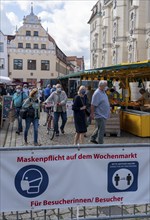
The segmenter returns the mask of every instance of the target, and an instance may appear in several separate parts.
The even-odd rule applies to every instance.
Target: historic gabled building
[[[55,41],[49,34],[41,25],[41,21],[33,12],[33,6],[31,6],[31,13],[25,17],[24,17],[23,21],[23,25],[18,29],[17,28],[15,36],[8,36],[8,55],[9,77],[15,80],[26,81],[32,84],[39,82],[43,85],[47,84],[58,77],[69,73],[69,68],[67,60],[67,56],[60,50]]]
[[[149,14],[150,6],[150,1],[132,0],[100,0],[92,7],[92,13],[91,17],[88,22],[90,25],[90,67],[93,68],[107,66],[112,65],[129,62],[135,62],[150,59],[150,12]]]
[[[2,31],[0,31],[0,76],[3,76],[8,77],[8,63],[7,48],[7,36],[2,33]]]
[[[75,72],[84,71],[85,67],[84,62],[84,57],[81,57],[79,58],[75,56],[69,56],[68,55],[67,60],[70,65],[70,69],[69,72],[72,73],[70,72]]]

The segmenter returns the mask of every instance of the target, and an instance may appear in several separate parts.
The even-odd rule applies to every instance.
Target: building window
[[[38,49],[38,44],[34,44],[34,49]]]
[[[50,65],[49,64],[49,60],[42,60],[41,63],[41,70],[49,70]]]
[[[34,31],[34,36],[38,36],[38,31]]]
[[[4,69],[4,58],[0,58],[0,69]]]
[[[41,44],[41,49],[46,49],[46,44]]]
[[[31,36],[31,31],[26,31],[26,36]]]
[[[4,43],[0,42],[0,52],[4,52]]]
[[[26,48],[31,48],[31,44],[30,43],[26,43]]]
[[[36,70],[36,60],[28,60],[27,63],[27,69],[30,70]]]
[[[18,43],[18,48],[23,48],[23,43]]]
[[[23,60],[21,59],[14,59],[13,63],[14,61],[14,69],[17,70],[22,70],[23,68]]]

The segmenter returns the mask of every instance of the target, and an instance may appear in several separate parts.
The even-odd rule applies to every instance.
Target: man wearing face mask
[[[91,137],[90,142],[97,144],[103,144],[103,140],[105,131],[106,120],[109,118],[110,114],[110,106],[107,94],[106,95],[107,81],[105,80],[100,80],[99,83],[97,90],[94,93],[92,97],[91,108],[91,119],[95,119],[96,128],[93,133]]]
[[[18,127],[16,133],[19,134],[20,134],[21,131],[22,133],[22,119],[19,114],[21,108],[24,100],[28,97],[27,96],[22,90],[22,88],[19,84],[17,87],[16,85],[16,91],[13,96],[11,105],[11,109],[13,107],[15,107],[16,114],[18,122]]]
[[[59,125],[58,127],[59,118],[61,115],[62,122],[60,128],[62,134],[66,133],[64,132],[64,128],[67,121],[66,102],[67,104],[67,96],[65,92],[66,91],[63,91],[60,84],[56,84],[56,91],[55,91],[45,100],[44,104],[51,102],[55,103],[54,104],[54,129],[57,137],[58,135],[59,137]]]

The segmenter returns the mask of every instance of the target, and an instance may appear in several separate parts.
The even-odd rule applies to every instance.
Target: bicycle
[[[53,106],[48,104],[45,105],[45,106],[47,110],[47,115],[48,113],[47,118],[47,123],[46,121],[47,129],[47,133],[50,137],[50,141],[51,140],[53,139],[55,134],[54,127],[54,117]]]

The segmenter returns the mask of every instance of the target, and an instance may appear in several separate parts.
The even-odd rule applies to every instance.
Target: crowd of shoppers
[[[60,133],[65,134],[65,127],[67,120],[67,102],[68,98],[66,93],[60,84],[53,85],[51,89],[49,83],[44,89],[40,88],[28,88],[28,84],[24,84],[22,88],[20,85],[16,86],[15,91],[13,95],[11,108],[15,108],[18,125],[16,133],[19,135],[23,130],[22,125],[22,119],[20,116],[20,109],[22,108],[27,110],[27,115],[25,119],[24,140],[26,146],[28,143],[28,133],[31,123],[33,124],[34,144],[36,146],[41,144],[38,141],[38,131],[40,115],[43,107],[46,116],[47,112],[44,106],[49,103],[53,104],[54,116],[54,129],[56,138]],[[98,86],[94,94],[90,86],[86,87],[82,85],[78,88],[76,95],[74,95],[72,108],[73,112],[74,123],[75,131],[74,141],[74,145],[80,144],[84,144],[84,140],[88,127],[91,122],[91,120],[95,120],[95,130],[90,138],[90,142],[97,144],[103,144],[104,140],[105,127],[106,121],[109,117],[110,111],[110,107],[108,97],[106,93],[107,87],[107,80],[100,80]],[[59,119],[61,116],[61,121],[59,124]],[[29,113],[33,112],[35,113],[29,114]],[[47,116],[46,121],[45,126],[47,122]]]

